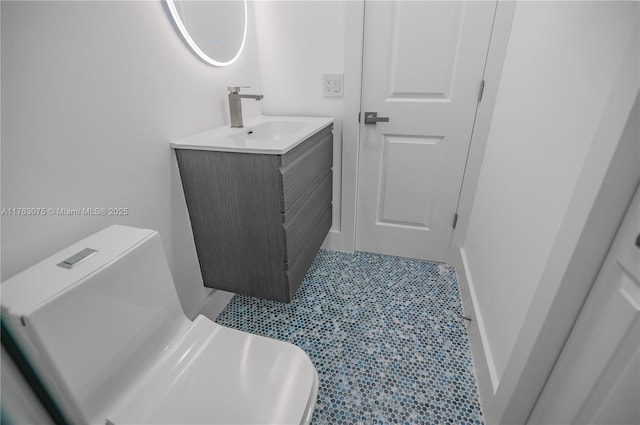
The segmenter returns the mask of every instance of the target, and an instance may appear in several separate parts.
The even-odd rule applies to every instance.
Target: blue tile
[[[462,312],[459,290],[454,268],[443,264],[361,252],[349,253],[320,250],[290,305],[236,294],[217,320],[220,324],[252,333],[292,342],[307,352],[318,371],[320,382],[318,399],[312,420],[312,424],[484,424],[476,384],[465,325],[458,317]]]

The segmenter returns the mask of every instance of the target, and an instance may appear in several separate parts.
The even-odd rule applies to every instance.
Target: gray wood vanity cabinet
[[[230,152],[186,149],[175,149],[204,283],[209,287],[284,302],[290,302],[330,228],[332,221],[332,178],[333,136],[330,124],[283,155]]]

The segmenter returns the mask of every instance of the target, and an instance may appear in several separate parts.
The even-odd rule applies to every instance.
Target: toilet
[[[2,315],[24,352],[71,423],[106,424],[305,424],[310,422],[318,391],[317,372],[306,353],[292,344],[220,326],[202,315],[191,321],[183,313],[157,231],[115,225],[107,228],[71,246],[4,282],[2,286]]]

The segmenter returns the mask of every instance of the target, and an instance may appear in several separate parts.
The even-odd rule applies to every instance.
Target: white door
[[[356,230],[356,250],[445,262],[451,238],[453,223],[475,116],[496,3],[472,1],[365,1],[365,11],[362,89]],[[365,112],[377,112],[379,117],[389,117],[389,122],[365,123]]]
[[[628,211],[589,295],[529,421],[540,424],[640,424],[640,245],[640,191],[638,191]]]

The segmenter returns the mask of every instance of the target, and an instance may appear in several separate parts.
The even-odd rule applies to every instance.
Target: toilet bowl
[[[306,353],[292,344],[220,326],[202,315],[191,321],[183,314],[157,231],[121,226],[111,226],[69,247],[2,283],[2,314],[26,355],[71,423],[112,424],[292,424],[309,423],[315,405],[318,389],[317,372]]]

